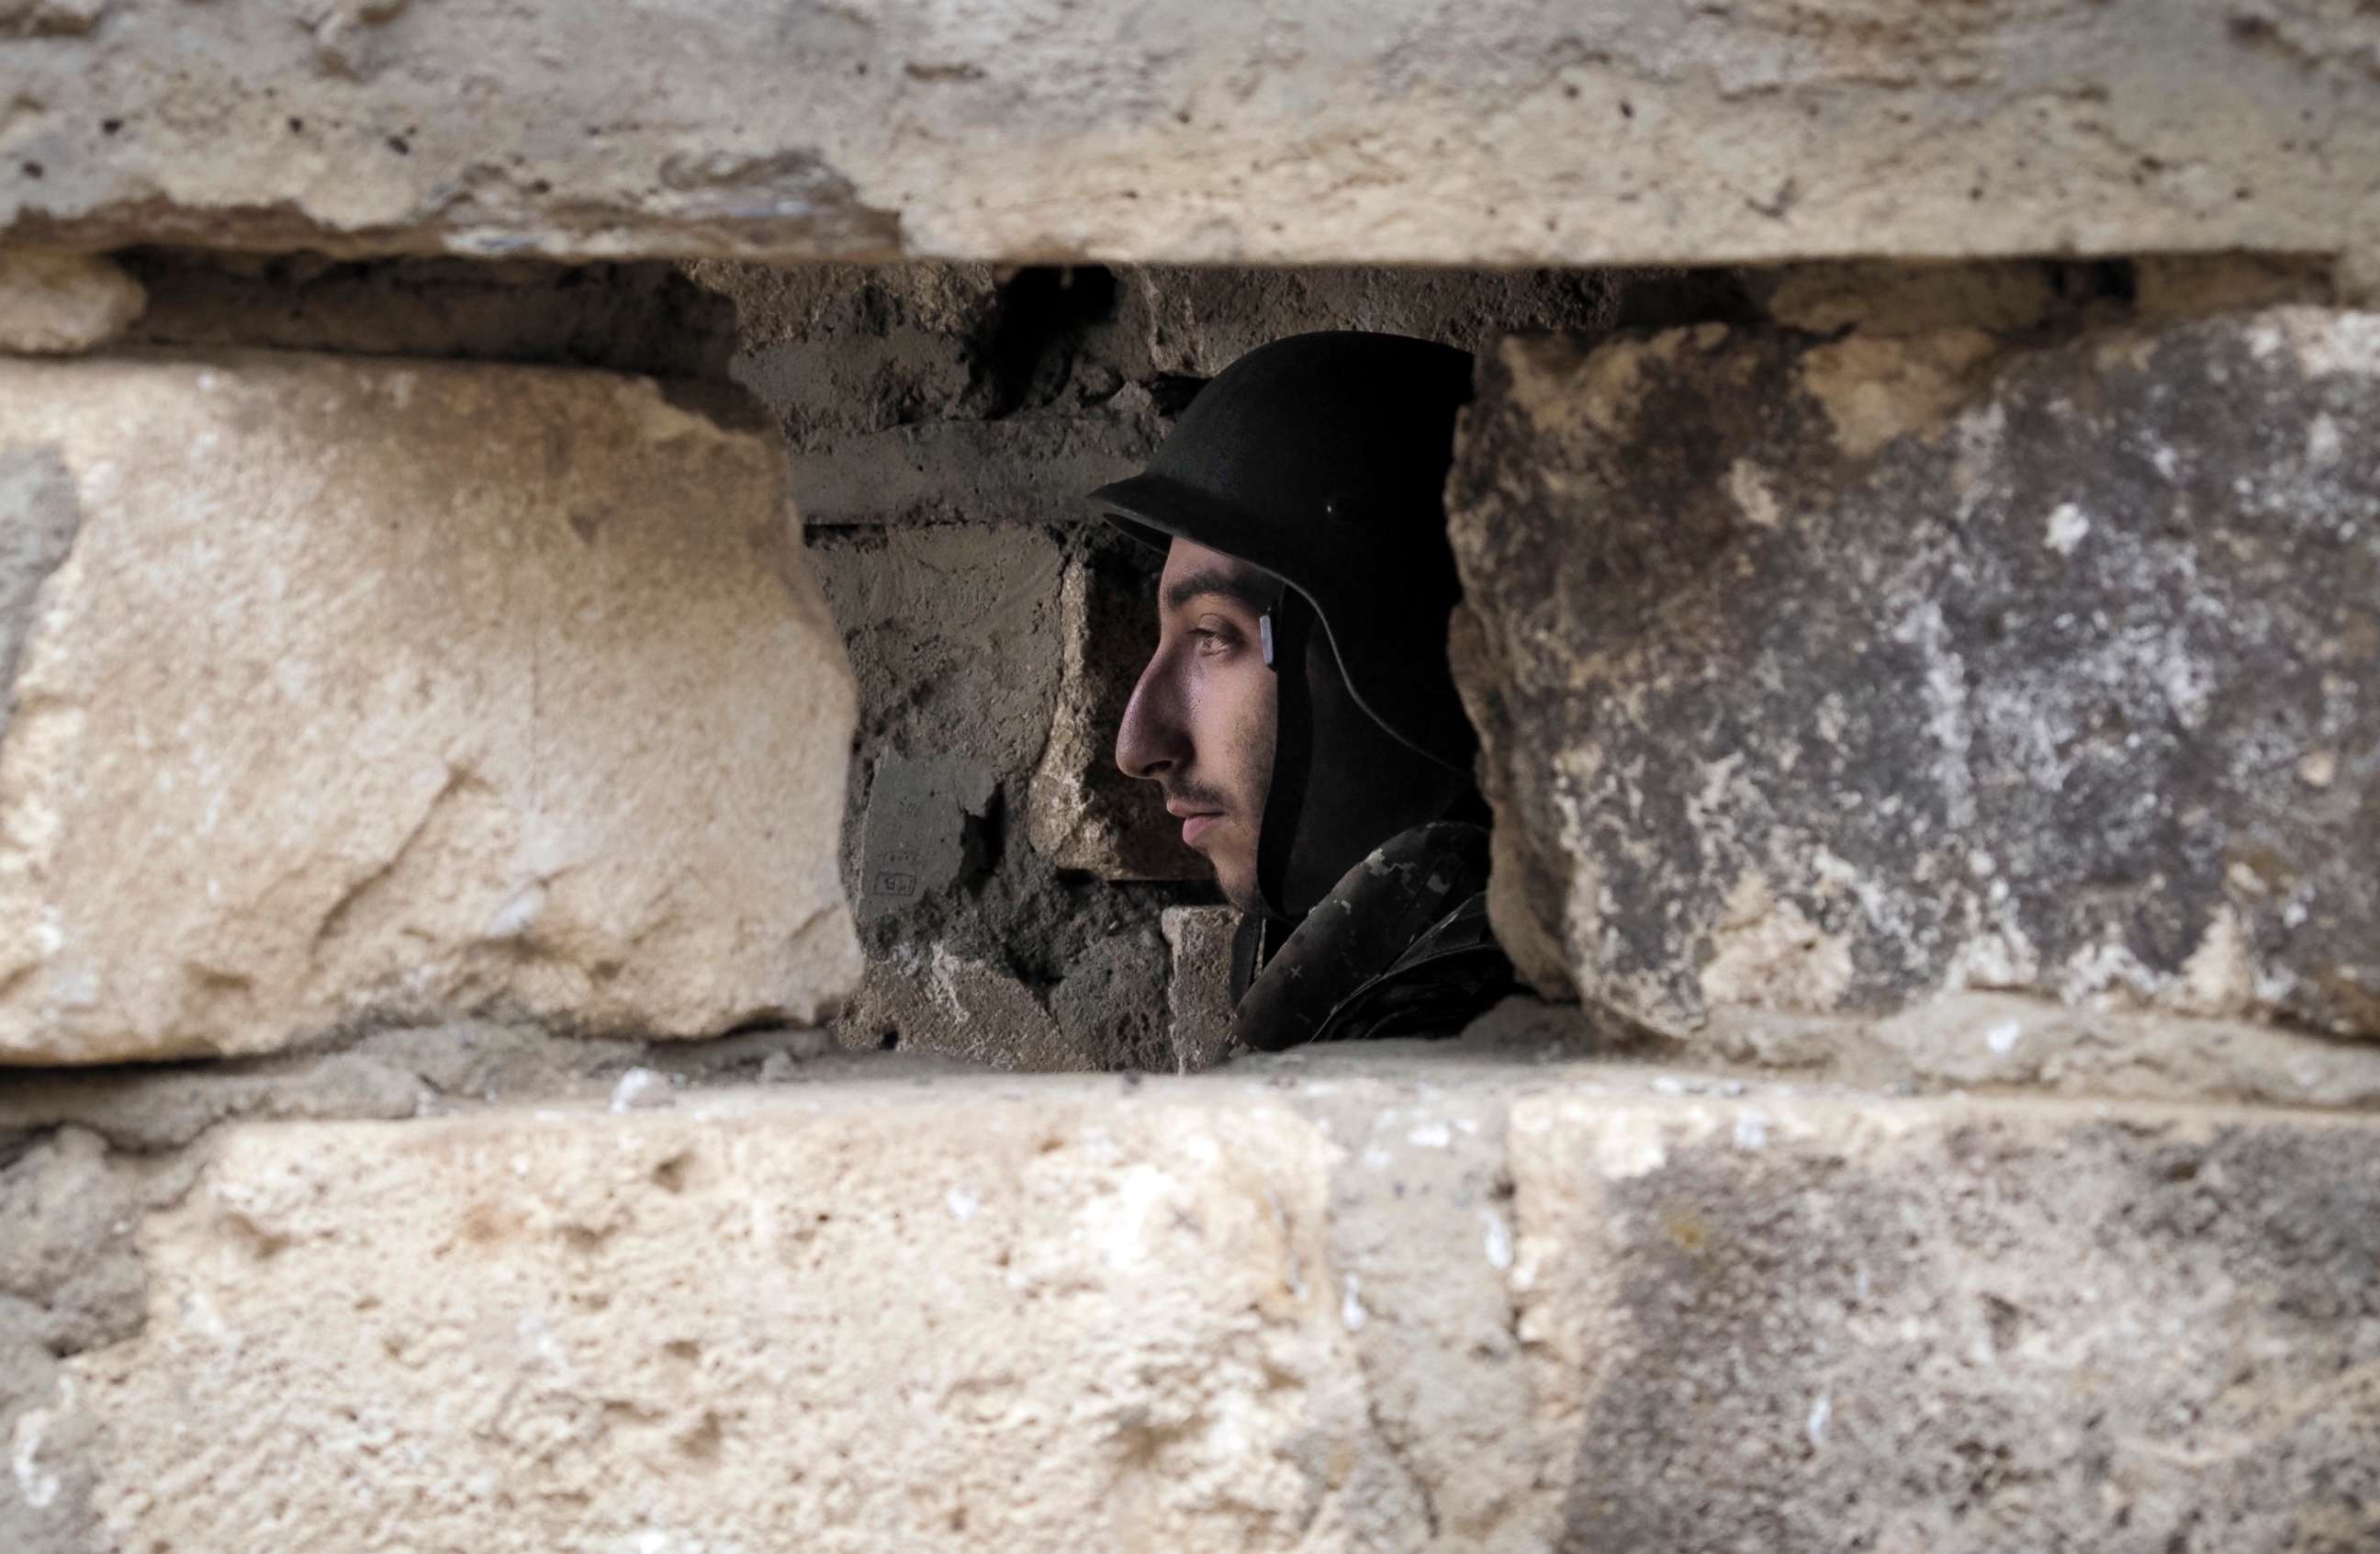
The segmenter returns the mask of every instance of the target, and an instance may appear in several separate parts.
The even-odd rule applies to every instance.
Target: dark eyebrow
[[[1210,567],[1186,575],[1166,587],[1161,601],[1169,610],[1180,608],[1202,595],[1219,595],[1239,602],[1253,613],[1262,614],[1277,602],[1277,589],[1265,581],[1244,574]]]

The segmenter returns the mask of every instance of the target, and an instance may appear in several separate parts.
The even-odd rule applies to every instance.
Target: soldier
[[[1516,986],[1486,921],[1488,813],[1471,777],[1475,743],[1447,665],[1448,622],[1460,595],[1442,501],[1457,411],[1469,396],[1471,358],[1462,351],[1393,334],[1325,333],[1283,339],[1243,357],[1199,393],[1145,472],[1091,494],[1106,518],[1166,555],[1159,593],[1160,639],[1117,731],[1116,761],[1128,775],[1160,783],[1187,844],[1203,854],[1243,918],[1233,951],[1234,1037],[1258,1050],[1361,1037],[1451,1034]]]

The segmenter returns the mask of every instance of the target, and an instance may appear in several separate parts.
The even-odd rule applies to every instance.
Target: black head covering
[[[1439,819],[1473,793],[1470,769],[1475,744],[1447,665],[1447,625],[1460,593],[1442,504],[1457,412],[1470,396],[1471,357],[1450,347],[1396,335],[1336,331],[1290,337],[1244,356],[1198,393],[1145,472],[1091,493],[1107,518],[1158,549],[1177,535],[1252,565],[1286,585],[1269,623],[1279,690],[1274,767],[1260,830],[1257,883],[1269,915],[1298,920],[1390,834]]]

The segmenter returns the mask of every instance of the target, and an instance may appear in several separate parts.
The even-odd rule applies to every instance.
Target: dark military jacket
[[[1475,1017],[1520,988],[1512,966],[1489,931],[1485,892],[1488,864],[1488,832],[1476,825],[1443,821],[1399,833],[1356,866],[1304,920],[1293,926],[1255,915],[1244,919],[1233,950],[1234,1039],[1258,1050],[1277,1050],[1312,1041],[1456,1034]]]

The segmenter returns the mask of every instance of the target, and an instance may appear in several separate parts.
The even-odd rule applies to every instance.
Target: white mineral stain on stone
[[[2047,523],[2045,542],[2049,549],[2061,555],[2070,555],[2091,530],[2091,520],[2077,505],[2070,502],[2061,504],[2052,511]]]
[[[1391,1158],[1387,1150],[1378,1146],[1366,1147],[1362,1157],[1365,1164],[1369,1168],[1377,1170],[1387,1168],[1391,1162]]]
[[[532,880],[516,892],[492,917],[483,931],[485,937],[492,940],[516,938],[528,929],[541,911],[546,900],[546,890],[543,881]]]
[[[1149,1257],[1149,1229],[1160,1204],[1178,1192],[1174,1180],[1152,1165],[1136,1163],[1123,1169],[1115,1190],[1086,1205],[1081,1214],[1088,1238],[1111,1269],[1130,1269],[1146,1263]]]
[[[956,987],[956,977],[963,965],[943,944],[937,942],[931,948],[929,989],[933,997],[955,1023],[963,1026],[970,1023],[970,1016]]]
[[[1480,1211],[1485,1228],[1485,1254],[1491,1267],[1500,1271],[1509,1269],[1512,1266],[1514,1250],[1511,1229],[1503,1218],[1494,1208],[1483,1208]]]
[[[1597,1135],[1594,1153],[1597,1169],[1607,1180],[1625,1180],[1651,1174],[1665,1165],[1667,1142],[1661,1120],[1636,1112],[1611,1115]]]
[[[1974,820],[1973,781],[1971,759],[1973,726],[1968,705],[1967,676],[1963,657],[1948,648],[1948,630],[1939,601],[1927,600],[1914,608],[1894,628],[1895,640],[1916,647],[1925,666],[1924,692],[1929,730],[1944,753],[1935,771],[1942,790],[1948,821],[1956,828],[1970,825]]]
[[[981,1208],[981,1199],[977,1194],[965,1189],[953,1187],[945,1192],[945,1205],[953,1220],[964,1222],[972,1218]]]
[[[1407,1142],[1418,1147],[1445,1149],[1451,1146],[1451,1135],[1449,1126],[1440,1121],[1417,1125],[1407,1134]]]
[[[2316,466],[2337,463],[2343,450],[2343,440],[2338,422],[2326,411],[2316,415],[2309,426],[2306,458]]]
[[[1764,528],[1774,529],[1782,526],[1779,505],[1758,467],[1747,459],[1738,458],[1730,465],[1727,479],[1729,492],[1750,523]]]
[[[1813,1450],[1823,1449],[1831,1417],[1831,1402],[1829,1393],[1821,1392],[1815,1401],[1808,1414],[1805,1428],[1808,1440]]]
[[[1759,1149],[1768,1142],[1768,1120],[1759,1111],[1748,1109],[1738,1113],[1734,1122],[1732,1135],[1736,1147],[1744,1149]]]
[[[2338,762],[2335,753],[2327,750],[2317,750],[2309,753],[2299,762],[2298,774],[2301,780],[2308,785],[2318,789],[2329,787],[2336,778]]]
[[[1345,1329],[1351,1332],[1360,1331],[1368,1320],[1368,1315],[1360,1299],[1360,1281],[1358,1276],[1351,1272],[1343,1276],[1341,1318]]]
[[[2022,1025],[2014,1020],[1993,1026],[1985,1035],[1985,1045],[1993,1054],[2004,1056],[2014,1050],[2022,1033]]]
[[[668,1105],[672,1098],[667,1079],[662,1074],[648,1068],[637,1067],[625,1072],[615,1085],[609,1099],[609,1110],[615,1114],[634,1109],[650,1109]]]
[[[2236,916],[2228,906],[2217,909],[2198,946],[2181,969],[2181,1007],[2191,1013],[2213,1015],[2242,1014],[2254,1005],[2257,981],[2254,960]]]
[[[2292,346],[2301,370],[2315,377],[2344,373],[2363,376],[2380,375],[2380,315],[2300,307],[2276,310],[2252,329],[2248,337],[2257,357],[2267,357],[2286,345]]]
[[[57,1475],[41,1470],[38,1454],[51,1417],[48,1409],[29,1410],[18,1418],[13,1434],[12,1470],[20,1498],[33,1510],[42,1510],[54,1502],[62,1487]]]

